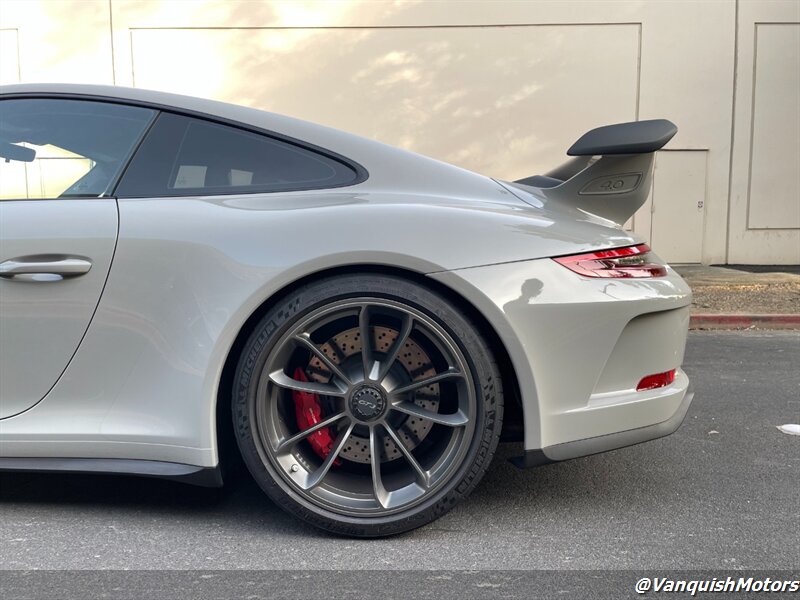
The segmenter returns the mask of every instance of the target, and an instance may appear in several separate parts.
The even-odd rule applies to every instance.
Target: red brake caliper
[[[292,390],[292,397],[295,404],[297,423],[301,430],[307,429],[322,421],[322,412],[318,395],[304,391]],[[323,428],[309,435],[307,439],[313,450],[324,459],[328,457],[332,449],[334,440],[329,428]],[[296,367],[294,374],[294,379],[303,382],[309,381],[302,368]],[[341,461],[337,458],[333,464],[340,465]]]

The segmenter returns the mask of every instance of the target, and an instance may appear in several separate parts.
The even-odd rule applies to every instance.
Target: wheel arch
[[[331,276],[359,273],[370,273],[399,276],[433,290],[447,298],[468,316],[470,320],[478,326],[481,334],[487,342],[500,370],[506,402],[504,409],[505,413],[501,440],[506,441],[522,441],[524,434],[524,415],[518,378],[505,346],[495,329],[484,315],[464,296],[450,287],[419,272],[396,266],[368,264],[352,264],[328,268],[305,275],[288,283],[273,293],[257,307],[241,326],[225,358],[215,398],[215,427],[216,443],[220,464],[227,472],[244,469],[236,444],[230,412],[233,379],[239,357],[249,337],[263,316],[280,299],[305,284]]]

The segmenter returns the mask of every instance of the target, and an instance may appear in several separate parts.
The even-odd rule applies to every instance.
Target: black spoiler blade
[[[676,124],[664,119],[642,121],[623,123],[599,127],[591,130],[580,137],[567,151],[567,155],[572,156],[636,154],[655,152],[668,143],[677,132]]]

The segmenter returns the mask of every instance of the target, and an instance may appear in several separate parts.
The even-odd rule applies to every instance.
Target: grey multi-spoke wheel
[[[388,535],[417,527],[443,514],[472,489],[488,466],[499,437],[502,415],[502,391],[493,358],[472,322],[432,290],[400,278],[364,274],[321,280],[295,291],[271,309],[254,331],[241,357],[234,387],[234,419],[238,441],[246,463],[261,487],[284,508],[316,525],[337,532],[363,536]]]

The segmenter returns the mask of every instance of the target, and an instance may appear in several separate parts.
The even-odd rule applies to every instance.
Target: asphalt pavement
[[[669,437],[617,451],[530,470],[519,470],[507,461],[522,449],[518,444],[503,445],[483,482],[468,500],[437,522],[400,537],[367,541],[338,538],[309,528],[276,508],[249,479],[216,491],[163,481],[108,476],[0,474],[0,569],[341,569],[455,569],[708,569],[713,570],[800,569],[800,437],[782,433],[776,426],[800,422],[800,332],[691,332],[684,366],[695,384],[696,396],[682,427]]]

